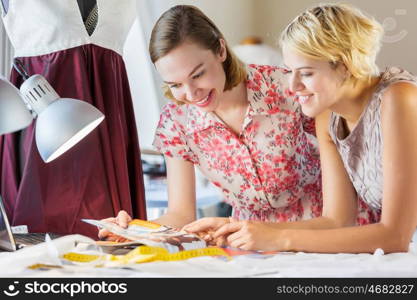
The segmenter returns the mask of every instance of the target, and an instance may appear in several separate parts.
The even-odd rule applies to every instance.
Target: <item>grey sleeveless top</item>
[[[390,85],[396,82],[403,81],[412,82],[417,85],[417,78],[408,72],[395,67],[387,68],[381,75],[381,78],[371,99],[362,113],[356,125],[350,133],[344,139],[344,126],[342,118],[335,113],[331,114],[329,125],[329,133],[339,152],[343,161],[344,166],[357,193],[363,200],[373,208],[377,210],[381,209],[382,202],[383,180],[382,155],[383,144],[380,112],[382,95],[385,89]]]

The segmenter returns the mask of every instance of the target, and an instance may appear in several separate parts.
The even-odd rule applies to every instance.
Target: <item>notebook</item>
[[[1,196],[0,197],[0,251],[4,250],[9,251],[15,251],[24,247],[41,243],[45,241],[45,233],[25,233],[13,234],[5,210]],[[59,235],[55,234],[47,233],[53,239],[59,237]]]

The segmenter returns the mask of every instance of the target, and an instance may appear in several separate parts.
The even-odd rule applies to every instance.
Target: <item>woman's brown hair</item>
[[[149,47],[150,56],[153,63],[186,41],[196,43],[206,49],[210,49],[213,53],[218,54],[221,49],[220,39],[224,39],[223,35],[212,21],[198,8],[190,5],[177,5],[164,12],[156,23],[152,31]],[[226,43],[226,59],[223,63],[226,79],[224,90],[230,90],[246,79],[246,72],[244,64],[235,56]],[[175,99],[167,86],[164,87],[165,96],[179,104]]]

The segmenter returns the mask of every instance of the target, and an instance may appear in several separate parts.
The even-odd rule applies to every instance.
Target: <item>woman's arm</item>
[[[166,156],[168,191],[168,209],[167,213],[152,221],[164,225],[170,226],[174,228],[181,228],[185,225],[195,220],[196,203],[195,188],[195,176],[194,165],[190,162],[177,158],[171,158]],[[124,228],[127,228],[128,224],[132,219],[130,215],[125,211],[121,210],[117,216],[105,219],[103,220],[105,221],[114,223]],[[117,237],[111,235],[107,229],[101,229],[97,235],[100,239],[115,240]]]
[[[152,221],[160,224],[167,225],[176,228],[180,228],[196,219],[196,206],[195,175],[194,165],[190,162],[177,158],[173,158],[165,156],[167,168],[168,194],[168,209],[167,213]]]
[[[382,132],[384,145],[383,152],[383,165],[384,181],[381,222],[359,227],[349,227],[334,229],[315,230],[303,229],[298,230],[290,229],[279,230],[279,229],[264,230],[263,233],[253,234],[261,231],[252,224],[243,225],[241,230],[229,236],[228,241],[231,246],[247,249],[335,253],[345,252],[350,253],[373,252],[378,248],[382,248],[386,253],[407,251],[413,233],[417,225],[417,135],[414,130],[417,126],[417,87],[408,83],[397,83],[387,89],[382,101],[381,115],[382,119]],[[329,195],[342,196],[337,190],[333,193],[325,194],[325,214],[333,217],[340,216],[342,221],[347,222],[352,219],[352,210],[345,217],[340,208],[352,206],[347,201],[340,198],[329,199]],[[343,176],[343,172],[329,173],[327,164],[332,162],[335,166],[339,164],[329,144],[322,149],[323,137],[322,135],[321,150],[324,169],[323,179],[325,191],[331,189],[330,183],[338,180],[333,177]],[[344,186],[339,185],[332,188],[337,189]]]

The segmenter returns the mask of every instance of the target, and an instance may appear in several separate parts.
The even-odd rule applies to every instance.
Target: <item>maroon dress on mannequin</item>
[[[139,146],[132,101],[125,67],[121,54],[122,45],[133,22],[136,12],[133,0],[117,1],[117,8],[114,1],[98,0],[98,23],[91,36],[87,35],[76,1],[46,0],[11,0],[9,9],[3,20],[11,41],[16,50],[16,54],[23,63],[29,75],[43,74],[61,97],[80,99],[89,102],[105,114],[105,119],[96,129],[71,149],[55,160],[47,164],[43,162],[37,150],[34,134],[34,123],[24,131],[0,137],[0,151],[1,191],[9,218],[13,225],[27,224],[30,232],[54,232],[63,234],[78,233],[96,238],[98,229],[82,222],[82,218],[100,219],[113,216],[122,208],[137,218],[146,219],[145,199]],[[22,79],[13,69],[10,80],[19,87]],[[34,28],[40,28],[42,35]],[[26,17],[25,24],[20,21]]]

